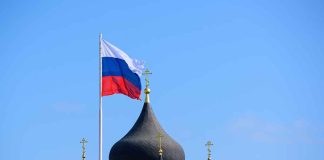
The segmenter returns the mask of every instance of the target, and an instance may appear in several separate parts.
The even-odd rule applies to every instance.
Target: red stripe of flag
[[[119,93],[119,94],[123,94],[130,97],[131,98],[136,99],[140,99],[140,94],[141,92],[139,88],[138,88],[126,79],[121,76],[106,76],[102,77],[102,96],[105,96],[114,94]]]

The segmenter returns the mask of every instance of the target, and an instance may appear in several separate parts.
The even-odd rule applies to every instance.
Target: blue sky
[[[236,0],[176,1],[167,0],[161,1],[142,0],[138,1],[70,1],[58,0],[48,1],[34,0],[26,1],[12,0],[0,2],[0,105],[1,109],[0,124],[0,159],[17,160],[28,158],[34,160],[81,159],[81,146],[79,142],[83,136],[88,139],[87,152],[87,160],[98,159],[98,40],[99,32],[103,32],[103,38],[122,49],[132,57],[143,60],[153,73],[151,77],[151,100],[154,111],[164,129],[182,145],[185,151],[187,160],[206,159],[207,153],[204,145],[208,139],[215,143],[212,149],[213,159],[222,160],[238,159],[243,160],[289,160],[324,160],[324,154],[324,76],[324,2],[320,0],[252,0],[240,1]],[[109,151],[112,145],[128,132],[139,115],[143,102],[133,100],[121,95],[103,97],[104,119],[104,159],[108,159]]]

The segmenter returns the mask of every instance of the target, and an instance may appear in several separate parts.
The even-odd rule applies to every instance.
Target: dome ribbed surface
[[[113,145],[109,155],[109,160],[159,160],[160,158],[158,154],[159,149],[159,145],[158,134],[161,132],[163,136],[162,141],[163,156],[163,160],[184,160],[185,158],[184,152],[181,146],[170,137],[162,128],[156,118],[149,103],[144,103],[144,105],[141,114],[132,128],[123,138]]]

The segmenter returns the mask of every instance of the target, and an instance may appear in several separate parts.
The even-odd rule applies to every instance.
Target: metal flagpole
[[[99,160],[102,160],[102,92],[101,94],[102,90],[102,64],[101,49],[101,45],[102,35],[100,32],[99,39]]]

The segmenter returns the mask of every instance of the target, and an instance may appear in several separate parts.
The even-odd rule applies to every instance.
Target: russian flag
[[[134,99],[140,99],[141,89],[140,74],[141,76],[144,69],[144,65],[142,61],[135,60],[130,58],[127,54],[118,48],[106,41],[101,38],[101,43],[102,77],[102,82],[101,95],[104,96],[112,95],[117,93],[126,95]]]

